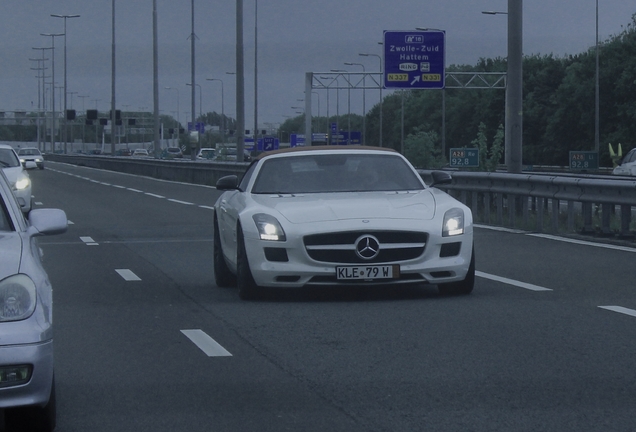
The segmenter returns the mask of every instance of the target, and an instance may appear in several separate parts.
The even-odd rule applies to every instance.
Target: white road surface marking
[[[182,201],[174,199],[167,199],[168,201],[181,204],[188,205],[194,205],[193,203],[189,202]]]
[[[162,199],[166,197],[159,195],[151,193],[145,192],[146,195],[158,198],[162,198]]]
[[[141,280],[135,273],[128,269],[117,269],[115,270],[124,280],[129,281],[141,281]]]
[[[631,316],[636,317],[636,310],[630,309],[624,307],[618,306],[598,306],[599,308],[608,310],[619,313],[625,314]]]
[[[224,356],[233,356],[213,339],[208,335],[200,329],[192,329],[190,330],[181,330],[182,333],[187,337],[200,349],[209,357]]]
[[[527,283],[518,281],[511,279],[477,271],[475,271],[476,276],[511,285],[530,290],[535,291],[552,291],[552,289],[547,288]]]
[[[80,237],[80,240],[84,242],[87,245],[98,245],[98,243],[94,241],[91,237],[85,236],[84,237]]]

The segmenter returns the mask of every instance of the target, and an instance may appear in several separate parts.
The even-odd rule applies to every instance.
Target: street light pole
[[[225,144],[226,136],[226,126],[225,122],[224,105],[224,84],[222,80],[220,79],[211,78],[207,78],[208,81],[218,81],[221,83],[222,103],[222,125],[221,125],[223,132],[223,140]]]
[[[55,50],[55,46],[54,42],[56,37],[64,36],[64,34],[60,34],[44,33],[43,36],[50,36],[52,41],[52,73],[51,96],[52,113],[51,136],[51,152],[55,152],[55,96],[55,61],[54,63],[55,56],[54,52]]]
[[[599,78],[599,40],[598,36],[599,32],[599,11],[598,0],[596,0],[596,41],[595,48],[596,52],[595,79],[595,144],[594,151],[598,153],[600,148],[600,129],[599,125],[600,121],[600,101]]]
[[[509,173],[522,173],[522,100],[523,96],[522,87],[522,0],[508,0],[508,12],[488,11],[482,11],[483,14],[495,15],[502,14],[508,15],[508,35],[507,39],[508,51],[506,81],[505,124],[505,164]]]
[[[380,87],[379,92],[380,90],[380,113],[379,118],[380,116],[379,135],[379,146],[383,148],[383,138],[382,140],[383,132],[383,118],[382,95],[383,78],[381,77]],[[380,64],[380,74],[384,73],[383,72],[382,63],[382,58],[380,55],[368,53],[359,53],[360,56],[365,56],[365,57],[369,56],[378,57]]]
[[[360,63],[350,62],[345,62],[345,65],[354,65],[361,66],[363,71],[363,126],[363,130],[362,143],[366,145],[366,70],[364,65]]]
[[[64,141],[64,153],[67,153],[67,89],[67,45],[66,41],[67,25],[67,18],[76,18],[81,16],[79,15],[65,15],[51,14],[52,17],[64,18],[64,117],[64,127],[63,131]]]
[[[172,89],[176,90],[177,94],[177,130],[176,134],[177,138],[177,145],[176,145],[178,148],[178,141],[180,129],[180,120],[179,113],[180,109],[179,106],[179,92],[177,88],[169,87],[163,87],[166,89]]]

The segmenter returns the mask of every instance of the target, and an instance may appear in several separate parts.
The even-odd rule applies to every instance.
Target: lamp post
[[[86,117],[85,119],[82,126],[82,150],[85,154],[86,152],[85,141],[85,135]],[[82,99],[82,112],[86,113],[85,108],[85,99],[91,96],[87,95],[78,95],[78,97]]]
[[[55,46],[54,42],[56,37],[64,36],[63,33],[52,34],[54,33],[42,33],[41,36],[47,36],[51,37],[52,43],[51,50],[52,48],[52,78],[51,97],[52,113],[51,136],[51,152],[55,152],[55,95],[54,87],[55,85],[55,61],[54,63],[55,56],[54,52],[55,50]]]
[[[347,79],[348,101],[348,130],[347,145],[351,144],[350,143],[351,137],[351,122],[350,101],[351,103],[350,96],[350,88],[351,90],[350,76],[348,73],[348,71],[344,70],[332,69],[331,72],[343,73],[347,73],[348,75]]]
[[[222,108],[222,122],[221,126],[223,131],[223,140],[225,145],[226,124],[225,124],[224,103],[224,84],[222,80],[221,79],[209,78],[205,79],[208,81],[219,81],[221,84],[221,96],[222,102],[221,100]]]
[[[600,101],[599,78],[599,40],[598,36],[599,32],[599,11],[598,0],[596,0],[596,34],[595,47],[596,53],[595,76],[595,144],[594,151],[598,153],[600,148],[600,129],[599,125],[600,121]]]
[[[65,15],[51,14],[51,18],[52,17],[64,18],[64,128],[63,132],[64,140],[64,153],[67,153],[67,90],[67,46],[66,42],[67,26],[67,18],[77,18],[81,15]]]
[[[200,98],[200,108],[199,113],[200,113],[199,117],[202,118],[202,89],[200,84],[196,83],[194,84],[199,88]],[[189,83],[186,83],[186,86],[190,86],[193,84]],[[193,125],[194,127],[194,124]]]
[[[44,80],[45,70],[48,69],[44,66],[44,62],[48,59],[42,58],[28,59],[39,63],[37,68],[30,68],[38,71],[37,80],[38,78],[38,103],[37,126],[37,131],[38,149],[43,150],[42,146],[41,131],[41,115],[43,104],[42,104],[44,89]],[[42,48],[43,50],[47,48]],[[42,78],[42,81],[39,79]]]
[[[169,90],[172,89],[176,91],[177,93],[177,129],[176,133],[177,139],[177,145],[178,147],[178,142],[180,127],[180,123],[179,110],[180,112],[179,103],[179,92],[177,88],[169,87],[164,87],[164,88]]]
[[[380,114],[379,137],[379,143],[380,147],[383,147],[383,141],[382,137],[383,133],[383,118],[382,95],[382,79],[381,77],[380,90],[379,88],[380,94]],[[380,63],[380,73],[383,74],[382,62],[382,58],[380,55],[368,53],[359,53],[360,56],[364,56],[366,57],[370,56],[377,57]]]
[[[357,66],[361,66],[363,71],[363,128],[363,132],[362,143],[365,144],[366,142],[366,71],[365,66],[361,63],[349,62],[345,62],[344,65]]]
[[[258,140],[258,29],[257,25],[258,21],[258,0],[255,0],[255,18],[254,41],[255,45],[254,52],[254,129],[253,133],[254,139],[254,144],[256,147]]]
[[[504,14],[508,16],[508,35],[507,42],[508,46],[506,96],[505,119],[505,162],[509,173],[521,173],[522,167],[522,81],[522,0],[508,0],[508,12],[488,11],[481,12],[490,15]]]
[[[329,110],[329,87],[326,87],[327,97],[326,103],[327,107],[326,111],[327,125],[327,141],[329,145],[330,143],[330,133],[329,135],[330,128],[329,121],[330,123]],[[320,79],[329,79],[329,77],[321,76],[320,75]],[[332,81],[333,83],[333,78]]]

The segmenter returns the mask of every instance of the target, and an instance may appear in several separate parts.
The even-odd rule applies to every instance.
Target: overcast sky
[[[446,64],[474,64],[482,57],[506,57],[507,15],[483,15],[481,10],[507,11],[507,0],[269,0],[258,2],[258,124],[283,122],[287,116],[296,116],[298,100],[303,98],[305,72],[324,72],[335,68],[361,72],[361,66],[344,66],[345,62],[363,63],[367,72],[379,71],[379,58],[361,57],[359,53],[380,53],[383,30],[409,30],[420,26],[446,30]],[[78,110],[90,109],[109,110],[111,95],[111,0],[0,0],[0,111],[36,110],[38,102],[37,62],[28,59],[50,57],[50,52],[32,49],[51,46],[51,38],[40,33],[64,33],[64,19],[49,16],[79,14],[79,18],[67,19],[67,53],[69,105]],[[201,85],[202,112],[221,111],[221,83],[206,78],[223,79],[225,114],[235,118],[235,77],[225,73],[235,70],[236,2],[228,0],[195,0],[196,66],[196,83]],[[116,0],[116,100],[118,109],[151,111],[153,106],[152,31],[152,0]],[[595,44],[596,0],[525,0],[523,10],[523,54],[554,54],[560,56],[584,52]],[[183,123],[191,108],[190,65],[191,0],[158,0],[159,65],[160,111],[176,117],[178,97],[180,118]],[[244,0],[245,110],[246,128],[253,124],[255,0]],[[631,22],[636,6],[631,0],[599,0],[599,36],[601,40],[618,33]],[[55,79],[57,87],[63,85],[63,37],[55,38]],[[361,113],[361,90],[351,94],[352,112]],[[367,109],[378,101],[378,92],[367,90]],[[326,94],[319,95],[321,115],[326,115]],[[347,112],[346,97],[340,96],[340,113]],[[330,114],[337,112],[333,94],[330,99]],[[197,86],[196,109],[198,115],[200,94]],[[312,107],[316,115],[318,101]]]

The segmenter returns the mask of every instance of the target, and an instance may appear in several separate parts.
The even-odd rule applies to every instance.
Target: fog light
[[[30,380],[32,372],[32,366],[28,365],[19,365],[17,366],[0,366],[0,388],[20,385],[25,384]]]

